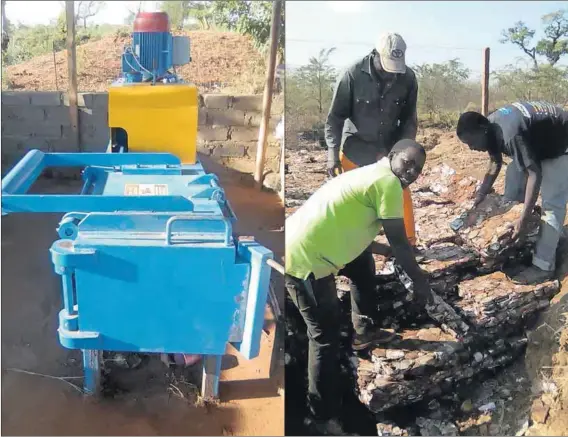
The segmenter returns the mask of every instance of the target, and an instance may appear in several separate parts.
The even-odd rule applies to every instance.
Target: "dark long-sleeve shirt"
[[[418,85],[414,72],[408,66],[405,74],[396,74],[392,82],[387,82],[380,73],[376,73],[373,64],[374,51],[349,68],[337,83],[325,127],[325,139],[330,152],[338,156],[340,148],[348,159],[359,166],[367,165],[376,162],[378,154],[388,153],[394,144],[401,139],[415,139],[417,131],[417,114],[416,109]]]

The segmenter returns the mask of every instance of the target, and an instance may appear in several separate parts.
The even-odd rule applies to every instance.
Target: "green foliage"
[[[545,56],[551,66],[554,66],[560,59],[564,55],[568,53],[568,40],[564,37],[568,37],[568,24],[567,11],[559,11],[543,16],[542,21],[545,26],[544,32],[547,38],[539,41],[536,46],[536,52],[540,55]]]
[[[532,29],[530,29],[521,21],[517,22],[514,26],[503,31],[502,36],[501,43],[510,43],[518,46],[532,61],[534,70],[539,68],[537,56],[542,56],[546,58],[550,66],[554,66],[564,55],[568,54],[568,10],[561,10],[543,16],[541,20],[544,27],[545,38],[540,39],[535,45],[531,46],[533,38],[536,32]]]
[[[75,3],[75,10],[76,24],[82,26],[86,31],[87,27],[87,20],[92,17],[96,16],[100,11],[106,7],[106,1],[79,1]]]
[[[270,39],[270,34],[273,2],[266,1],[225,0],[227,1],[216,1],[212,2],[211,9],[212,17],[216,24],[237,32],[251,36],[255,45],[259,50],[263,51],[267,49]],[[285,14],[283,6],[280,18],[280,27],[278,45],[278,50],[281,60],[284,55],[285,33]]]
[[[308,64],[294,71],[286,71],[286,83],[285,98],[287,123],[291,123],[297,130],[320,130],[323,126],[333,95],[333,90],[337,72],[330,64],[329,57],[335,48],[321,49],[317,57],[311,57]]]
[[[457,58],[443,63],[425,64],[414,66],[413,68],[416,74],[419,86],[418,91],[418,112],[433,120],[439,119],[441,114],[448,111],[458,111],[463,109],[463,101],[471,101],[470,88],[468,91],[468,81],[470,74],[469,69],[465,68]]]
[[[203,29],[209,29],[213,18],[211,1],[162,1],[160,9],[168,14],[170,21],[171,29],[180,31],[187,27],[189,21],[192,21],[198,24],[198,28]]]
[[[495,79],[495,83],[493,89],[493,101],[498,102],[507,103],[518,100],[542,100],[563,106],[568,105],[568,68],[564,67],[557,67],[549,65],[543,65],[536,71],[509,67],[509,68],[503,71],[494,73]]]
[[[4,61],[4,65],[12,65],[24,62],[34,57],[49,53],[53,51],[60,51],[66,49],[67,28],[65,10],[62,10],[55,21],[48,25],[40,25],[28,26],[24,25],[14,26],[8,23],[8,30],[10,38],[5,54]],[[113,25],[103,24],[105,25],[92,25],[85,28],[79,26],[76,30],[76,41],[78,46],[91,41],[96,41],[107,35],[117,32],[122,27]]]

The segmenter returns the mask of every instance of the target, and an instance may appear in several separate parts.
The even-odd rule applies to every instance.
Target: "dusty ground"
[[[186,372],[169,374],[157,356],[137,370],[111,372],[111,378],[117,385],[111,397],[96,399],[85,398],[63,381],[13,371],[19,369],[54,376],[81,376],[80,355],[61,347],[57,338],[57,314],[61,307],[60,279],[53,273],[48,248],[57,237],[55,229],[61,214],[8,215],[2,221],[2,435],[282,435],[284,428],[282,385],[283,381],[282,346],[280,339],[274,336],[275,322],[268,313],[260,357],[248,362],[243,360],[229,346],[224,360],[219,405],[200,406],[195,404],[196,385],[200,384],[200,366]],[[258,192],[238,173],[225,170],[211,162],[205,162],[206,168],[218,174],[239,220],[235,231],[242,235],[254,235],[258,241],[272,249],[280,261],[283,254],[283,208],[276,194]],[[77,192],[78,182],[48,182],[43,183],[46,192]],[[276,290],[282,290],[282,279],[274,272],[273,281]]]
[[[185,32],[190,38],[192,62],[177,69],[178,74],[187,81],[200,85],[200,92],[210,92],[216,89],[248,84],[247,88],[260,86],[262,91],[264,72],[264,59],[254,47],[248,37],[232,32],[200,31]],[[121,67],[121,56],[125,45],[129,44],[131,40],[129,36],[109,35],[98,41],[86,43],[77,47],[78,89],[83,92],[105,92],[110,84],[119,76]],[[24,63],[7,67],[5,72],[13,90],[55,91],[67,89],[67,69],[66,50],[55,53],[55,66],[53,53],[36,57]],[[254,89],[243,89],[243,93],[254,92]]]
[[[495,375],[486,375],[485,382],[474,387],[460,387],[457,391],[457,399],[464,404],[465,412],[455,408],[455,399],[448,405],[418,405],[414,408],[438,409],[442,415],[452,415],[461,435],[568,435],[568,323],[566,319],[568,312],[568,242],[564,241],[559,251],[560,261],[557,273],[563,284],[562,290],[552,302],[551,307],[532,324],[529,334],[529,342],[524,358]],[[286,215],[291,214],[314,191],[325,182],[326,152],[318,145],[303,143],[297,149],[287,150],[288,173],[286,177]],[[488,164],[485,154],[471,151],[461,144],[453,132],[446,132],[434,129],[420,129],[417,139],[428,149],[427,167],[445,163],[461,174],[482,179]],[[495,408],[489,415],[471,414],[470,405],[476,407],[495,403]],[[495,185],[496,192],[503,193],[505,168]],[[540,399],[543,403],[539,408],[533,407]],[[539,422],[539,414],[544,417],[544,424]],[[301,428],[301,423],[297,423],[295,431]],[[568,216],[565,227],[568,233]],[[409,412],[400,412],[403,416]]]

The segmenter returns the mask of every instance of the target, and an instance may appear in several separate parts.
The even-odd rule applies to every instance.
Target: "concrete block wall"
[[[2,92],[1,111],[1,148],[3,169],[10,167],[31,149],[37,149],[49,152],[78,152],[80,148],[71,137],[68,96],[61,92],[19,92]],[[200,96],[199,108],[198,151],[231,168],[246,173],[252,173],[254,169],[259,125],[261,120],[262,95],[233,96],[216,94]],[[109,141],[108,116],[108,93],[81,93],[79,99],[80,145],[85,152],[105,152]],[[279,169],[280,145],[273,135],[283,111],[283,101],[275,101],[273,104],[266,158],[266,169],[277,174]]]
[[[31,149],[37,149],[48,152],[75,152],[79,150],[79,146],[71,135],[71,127],[67,94],[60,92],[2,92],[1,107],[1,141],[2,167],[10,166]],[[80,142],[84,151],[91,152],[100,152],[105,150],[109,140],[108,119],[108,95],[104,93],[90,93],[79,95],[79,106]]]

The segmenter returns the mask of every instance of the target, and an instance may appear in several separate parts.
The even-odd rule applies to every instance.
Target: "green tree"
[[[493,99],[499,106],[505,103],[518,100],[542,100],[563,106],[568,105],[568,68],[548,65],[543,65],[537,70],[524,70],[519,68],[509,67],[501,71],[492,73],[495,79],[494,88],[491,92]]]
[[[210,29],[213,20],[212,5],[212,1],[190,1],[189,4],[188,17],[193,19],[198,23],[200,28],[206,30]]]
[[[312,131],[321,137],[325,120],[333,95],[333,88],[337,73],[330,63],[329,58],[336,48],[321,49],[317,56],[311,57],[306,65],[302,66],[295,70],[286,72],[285,91],[285,108],[287,131],[291,135],[303,131]]]
[[[162,1],[160,9],[168,14],[170,22],[170,25],[173,30],[182,30],[185,23],[188,17],[189,5],[190,1]]]
[[[328,110],[332,98],[333,86],[336,76],[336,72],[329,62],[329,56],[337,49],[334,47],[329,49],[321,49],[317,57],[310,57],[308,64],[299,68],[296,74],[299,81],[304,88],[305,93],[304,95],[307,100],[311,99],[316,102],[317,107],[317,111],[320,116]]]
[[[211,7],[212,17],[216,24],[224,27],[229,30],[234,30],[240,33],[251,36],[255,45],[258,49],[263,51],[267,49],[270,37],[273,1],[267,1],[225,0],[227,1],[216,1],[212,2]],[[278,50],[279,58],[283,59],[284,54],[285,34],[284,21],[285,23],[285,12],[283,7],[279,22],[280,28],[278,44]]]
[[[542,56],[546,58],[550,66],[554,66],[562,57],[568,53],[568,10],[561,10],[543,16],[541,19],[543,24],[545,37],[541,39],[535,44],[532,43],[536,31],[527,27],[525,23],[521,21],[517,22],[514,26],[502,31],[502,39],[499,41],[504,44],[509,43],[516,45],[531,59],[535,71],[539,69],[539,65],[537,55]]]
[[[559,11],[543,16],[542,21],[545,26],[544,32],[547,38],[540,40],[536,46],[536,52],[540,55],[545,56],[551,66],[554,66],[560,59],[564,55],[568,53],[568,29],[568,23],[567,12],[565,9],[564,11]]]
[[[106,5],[106,1],[77,1],[75,5],[75,15],[77,24],[81,23],[83,25],[83,29],[87,29],[87,20],[97,15]]]
[[[470,73],[469,69],[465,68],[458,58],[442,63],[424,64],[413,67],[417,77],[418,83],[418,111],[427,115],[432,119],[439,117],[446,111],[459,111],[463,102],[469,98],[463,95],[466,89]]]

